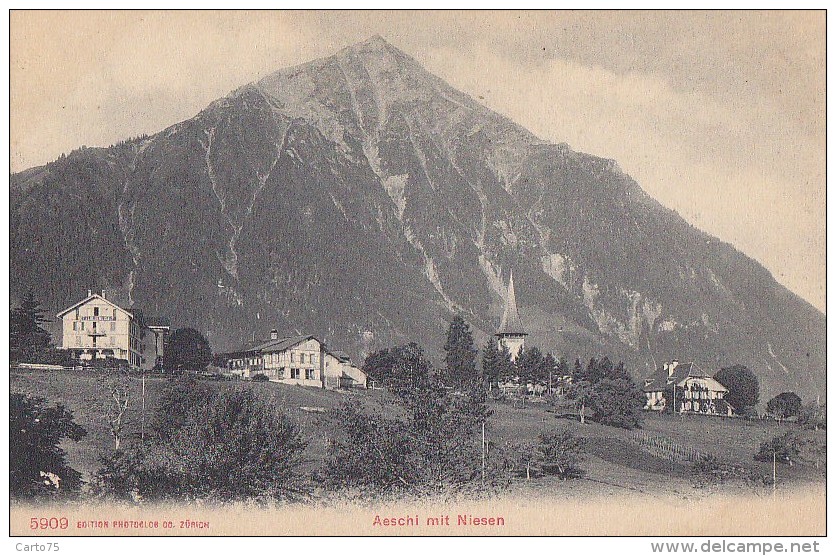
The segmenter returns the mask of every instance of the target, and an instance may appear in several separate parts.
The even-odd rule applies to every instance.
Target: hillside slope
[[[766,396],[792,389],[807,397],[823,392],[825,372],[825,316],[777,283],[761,265],[719,240],[699,231],[649,197],[615,162],[547,143],[425,71],[417,62],[377,36],[327,58],[277,72],[217,100],[193,118],[155,134],[104,149],[87,148],[11,177],[11,264],[13,297],[30,287],[41,293],[52,310],[78,300],[88,288],[109,288],[122,302],[203,330],[216,350],[231,349],[274,328],[313,332],[358,357],[378,347],[411,340],[436,347],[453,313],[464,314],[482,342],[497,324],[509,270],[514,269],[522,317],[531,332],[530,342],[568,357],[605,353],[626,360],[638,376],[667,359],[694,360],[707,369],[742,362],[760,374]]]

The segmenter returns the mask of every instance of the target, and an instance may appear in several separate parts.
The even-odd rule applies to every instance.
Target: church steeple
[[[511,353],[512,359],[515,360],[520,351],[524,346],[524,341],[527,334],[524,328],[518,312],[513,279],[513,270],[511,270],[505,302],[505,306],[501,322],[496,334],[500,347],[504,343]]]

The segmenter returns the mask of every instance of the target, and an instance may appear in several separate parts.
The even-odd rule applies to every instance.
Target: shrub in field
[[[537,477],[542,476],[542,455],[538,449],[538,443],[530,441],[511,443],[506,449],[504,456],[506,465],[513,475],[517,477],[523,477],[527,480]]]
[[[577,478],[583,476],[584,472],[580,465],[584,459],[585,449],[585,441],[567,428],[555,433],[540,433],[537,451],[541,454],[541,468],[545,474],[555,475],[563,479]]]
[[[700,488],[715,485],[724,484],[730,481],[747,477],[747,471],[744,467],[734,465],[721,461],[711,454],[706,454],[700,456],[692,465],[692,481],[695,487]]]
[[[252,378],[252,381],[257,382],[268,382],[270,378],[266,375],[262,373],[257,373],[259,374],[255,374]]]
[[[417,470],[411,467],[408,460],[408,449],[404,423],[395,419],[388,419],[378,414],[365,413],[356,400],[346,403],[334,411],[334,419],[341,424],[342,437],[332,443],[329,449],[331,458],[325,472],[326,479],[331,486],[341,488],[355,486],[382,491],[404,489],[415,483]]]
[[[806,429],[819,430],[826,430],[826,404],[808,404],[802,408],[799,416],[798,423]]]
[[[782,392],[767,402],[767,412],[779,419],[798,416],[801,412],[802,406],[802,401],[800,397],[793,392]]]
[[[760,446],[759,450],[754,456],[755,461],[773,461],[773,457],[780,463],[792,465],[797,460],[802,448],[802,442],[798,435],[792,432],[788,432],[783,435],[777,436],[769,440],[763,442]]]
[[[202,383],[191,373],[183,373],[168,380],[166,385],[161,395],[158,407],[154,420],[154,427],[159,437],[165,439],[182,427],[188,415],[195,407],[207,403],[212,391],[206,384]]]
[[[96,477],[96,484],[100,492],[124,499],[193,499],[230,501],[254,499],[287,499],[303,495],[307,490],[298,471],[305,445],[297,425],[275,407],[270,399],[250,389],[227,389],[218,392],[207,399],[206,403],[190,406],[180,427],[171,431],[165,439],[127,451],[118,451],[103,459],[101,468]]]
[[[205,337],[197,330],[190,328],[182,328],[173,332],[165,345],[164,367],[171,371],[204,371],[212,361],[211,347]]]
[[[424,494],[462,488],[482,482],[482,460],[481,427],[490,415],[485,405],[486,395],[481,385],[476,385],[463,392],[451,393],[432,377],[430,365],[423,357],[420,348],[399,364],[395,379],[390,384],[399,418],[389,418],[363,410],[359,404],[349,403],[337,410],[332,417],[340,432],[329,445],[329,460],[322,474],[331,488],[353,488],[381,492],[408,492]],[[486,474],[486,482],[492,481]]]

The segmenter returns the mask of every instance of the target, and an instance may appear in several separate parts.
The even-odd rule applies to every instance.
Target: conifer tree
[[[482,360],[481,365],[483,381],[487,384],[489,389],[493,389],[499,382],[502,368],[502,363],[500,357],[500,351],[494,338],[489,337],[482,351]]]
[[[470,327],[461,316],[457,315],[451,323],[447,333],[447,339],[444,345],[447,381],[452,387],[463,388],[474,383],[478,377],[476,370],[476,358],[477,352]]]
[[[30,289],[25,295],[20,307],[13,309],[10,314],[10,356],[12,360],[21,360],[42,352],[48,348],[51,342],[51,335],[40,325],[50,321],[45,318],[40,302]]]
[[[540,384],[544,384],[548,376],[544,358],[542,352],[535,346],[521,351],[517,359],[517,364],[520,380],[522,384],[530,384],[535,385]]]
[[[510,351],[506,344],[504,342],[500,343],[498,348],[499,358],[499,371],[498,373],[500,382],[513,382],[518,376],[517,368],[511,357]]]

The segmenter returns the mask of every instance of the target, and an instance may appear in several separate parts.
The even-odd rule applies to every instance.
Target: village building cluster
[[[148,370],[161,367],[170,326],[165,320],[145,318],[121,307],[105,296],[88,290],[88,296],[57,314],[62,326],[62,349],[71,351],[81,362],[112,358],[126,361],[133,368]],[[345,352],[333,349],[314,335],[281,336],[275,328],[266,339],[216,357],[224,374],[243,379],[253,379],[330,389],[345,388],[367,388],[370,380]],[[643,389],[646,399],[644,409],[650,411],[672,410],[679,413],[697,413],[713,415],[734,415],[734,409],[723,399],[729,390],[694,362],[682,363],[673,359],[644,380]],[[503,315],[495,335],[499,349],[507,348],[512,361],[516,361],[525,346],[526,332],[518,311],[512,273],[508,283]],[[502,389],[519,389],[519,384],[499,384]],[[571,377],[560,377],[563,382],[571,382]]]

